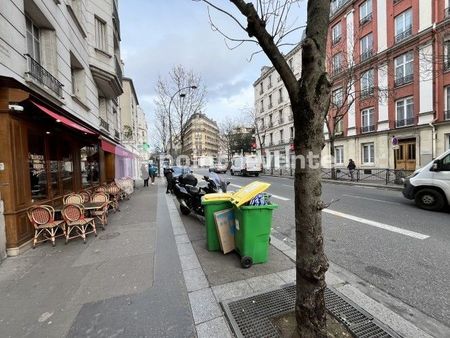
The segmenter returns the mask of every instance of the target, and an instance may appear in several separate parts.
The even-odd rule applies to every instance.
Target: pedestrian
[[[352,182],[353,180],[354,182],[354,174],[356,167],[356,166],[355,162],[351,159],[349,159],[349,162],[347,168],[349,171],[350,177]]]
[[[164,171],[167,182],[167,186],[166,191],[167,194],[172,193],[173,193],[173,174],[174,170],[172,168],[168,167],[169,168],[165,168]]]
[[[157,172],[157,167],[152,164],[149,165],[149,170],[148,170],[150,178],[151,178],[151,184],[154,185],[155,179]]]
[[[149,175],[149,171],[146,164],[142,164],[141,167],[141,177],[144,181],[144,187],[148,187]]]

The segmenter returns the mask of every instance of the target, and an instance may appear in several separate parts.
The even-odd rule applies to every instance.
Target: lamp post
[[[180,89],[172,95],[171,99],[170,99],[168,108],[169,120],[169,153],[172,157],[173,153],[173,144],[172,133],[172,129],[171,112],[170,111],[171,105],[176,95],[178,94],[182,91],[188,89],[194,89],[194,90],[198,88],[196,85],[191,85],[193,86],[187,86]],[[184,97],[187,95],[183,93],[181,93],[180,96],[180,97]]]

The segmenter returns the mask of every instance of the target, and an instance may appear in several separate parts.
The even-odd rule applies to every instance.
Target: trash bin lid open
[[[265,191],[270,187],[270,183],[255,181],[241,188],[237,191],[231,196],[231,202],[238,207],[239,207],[253,199],[257,195]]]

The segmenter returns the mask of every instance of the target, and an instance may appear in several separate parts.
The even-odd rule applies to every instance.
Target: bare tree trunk
[[[337,179],[335,164],[335,145],[334,147],[335,142],[334,135],[330,134],[329,139],[330,152],[331,160],[331,177],[333,180]]]
[[[326,313],[324,300],[325,274],[328,268],[328,263],[323,248],[323,240],[321,220],[321,212],[323,205],[321,198],[321,188],[320,165],[316,168],[312,163],[308,163],[305,168],[301,168],[297,159],[295,178],[295,205],[297,260],[297,291],[296,308],[297,330],[300,337],[326,337]],[[296,155],[302,155],[306,160],[311,153],[320,157],[324,144],[323,126],[325,114],[328,110],[331,84],[325,71],[326,44],[330,4],[330,0],[308,0],[308,7],[306,37],[303,43],[302,58],[302,75],[298,100],[292,106],[294,114]]]

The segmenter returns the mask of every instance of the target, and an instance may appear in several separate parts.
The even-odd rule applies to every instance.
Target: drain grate
[[[224,302],[222,304],[227,317],[237,337],[251,338],[254,337],[270,337],[276,338],[280,337],[278,330],[272,323],[271,318],[294,310],[295,306],[296,289],[294,285],[290,285],[283,288],[265,293],[256,295],[246,298]],[[401,337],[385,326],[344,296],[335,290],[326,287],[325,294],[325,301],[327,309],[330,312],[348,328],[356,337],[367,338],[372,337],[381,338],[396,337]]]

